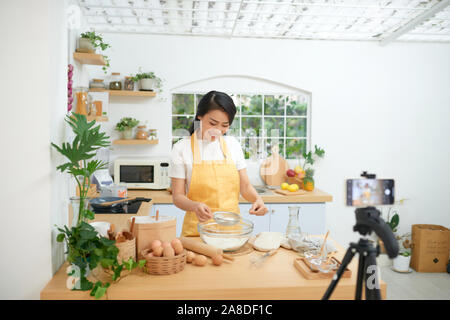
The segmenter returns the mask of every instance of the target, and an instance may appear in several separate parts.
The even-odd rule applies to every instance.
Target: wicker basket
[[[287,183],[292,184],[297,184],[299,187],[299,189],[303,189],[303,179],[301,179],[297,177],[287,177]]]
[[[116,246],[119,250],[118,254],[117,259],[119,263],[122,263],[122,261],[128,261],[130,257],[131,258],[136,261],[136,237],[135,237],[131,240],[127,240],[124,242],[116,242]]]
[[[173,257],[147,257],[146,255],[152,251],[151,249],[146,249],[141,252],[141,255],[145,258],[146,262],[146,267],[145,269],[147,273],[155,275],[168,275],[177,273],[183,270],[186,264],[186,250],[183,250],[183,252]]]

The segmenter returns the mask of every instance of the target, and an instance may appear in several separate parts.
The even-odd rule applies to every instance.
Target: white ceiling
[[[77,0],[82,11],[87,27],[101,33],[113,32],[207,36],[297,39],[378,41],[383,45],[393,41],[444,42],[450,43],[450,0],[385,0],[381,1],[363,0],[222,0],[215,1],[201,0],[196,1],[176,0]]]

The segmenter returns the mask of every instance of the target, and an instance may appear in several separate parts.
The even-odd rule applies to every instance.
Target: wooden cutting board
[[[293,192],[292,192],[288,190],[276,189],[275,192],[279,194],[281,194],[287,196],[300,195],[304,195],[308,193],[309,192],[304,190],[300,190]]]
[[[312,270],[310,266],[308,261],[304,258],[296,258],[294,261],[294,265],[297,270],[301,273],[304,278],[309,280],[328,279],[333,278],[334,274],[335,276],[336,271],[331,271],[328,273],[323,273],[317,270]],[[341,277],[344,278],[350,278],[351,276],[351,271],[347,268],[346,268]],[[337,268],[339,268],[341,264],[341,262],[335,258],[331,258],[337,263]]]
[[[278,147],[273,147],[272,150],[272,155],[267,158],[261,165],[260,170],[260,175],[263,181],[269,186],[279,186],[286,181],[286,172],[289,168],[288,162],[278,153]]]

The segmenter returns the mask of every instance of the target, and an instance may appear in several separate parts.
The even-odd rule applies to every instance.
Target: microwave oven
[[[169,159],[159,158],[117,158],[114,162],[114,184],[126,184],[127,188],[132,189],[166,189],[170,186],[169,171],[170,162]]]

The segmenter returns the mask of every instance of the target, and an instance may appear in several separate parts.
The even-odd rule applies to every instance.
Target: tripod
[[[362,288],[365,283],[365,294],[366,300],[381,300],[381,294],[379,289],[379,285],[376,262],[376,258],[379,254],[379,245],[375,249],[367,238],[361,238],[358,243],[350,243],[350,246],[346,252],[341,265],[323,297],[322,300],[328,300],[334,290],[346,268],[357,252],[359,255],[359,260],[357,281],[356,285],[355,300],[361,300],[362,296]],[[373,278],[374,282],[370,282]]]
[[[356,225],[352,228],[363,236],[358,243],[351,243],[345,254],[340,268],[338,269],[322,299],[325,300],[329,299],[332,293],[339,281],[343,273],[357,252],[359,255],[359,260],[355,300],[361,300],[362,296],[362,287],[365,286],[365,296],[366,300],[381,300],[381,296],[379,288],[378,271],[376,263],[376,258],[380,252],[379,244],[375,249],[366,236],[370,235],[373,231],[380,237],[384,244],[388,255],[391,259],[397,256],[398,252],[398,244],[390,228],[381,217],[380,211],[373,207],[368,207],[364,208],[359,208],[355,210],[356,220]]]

